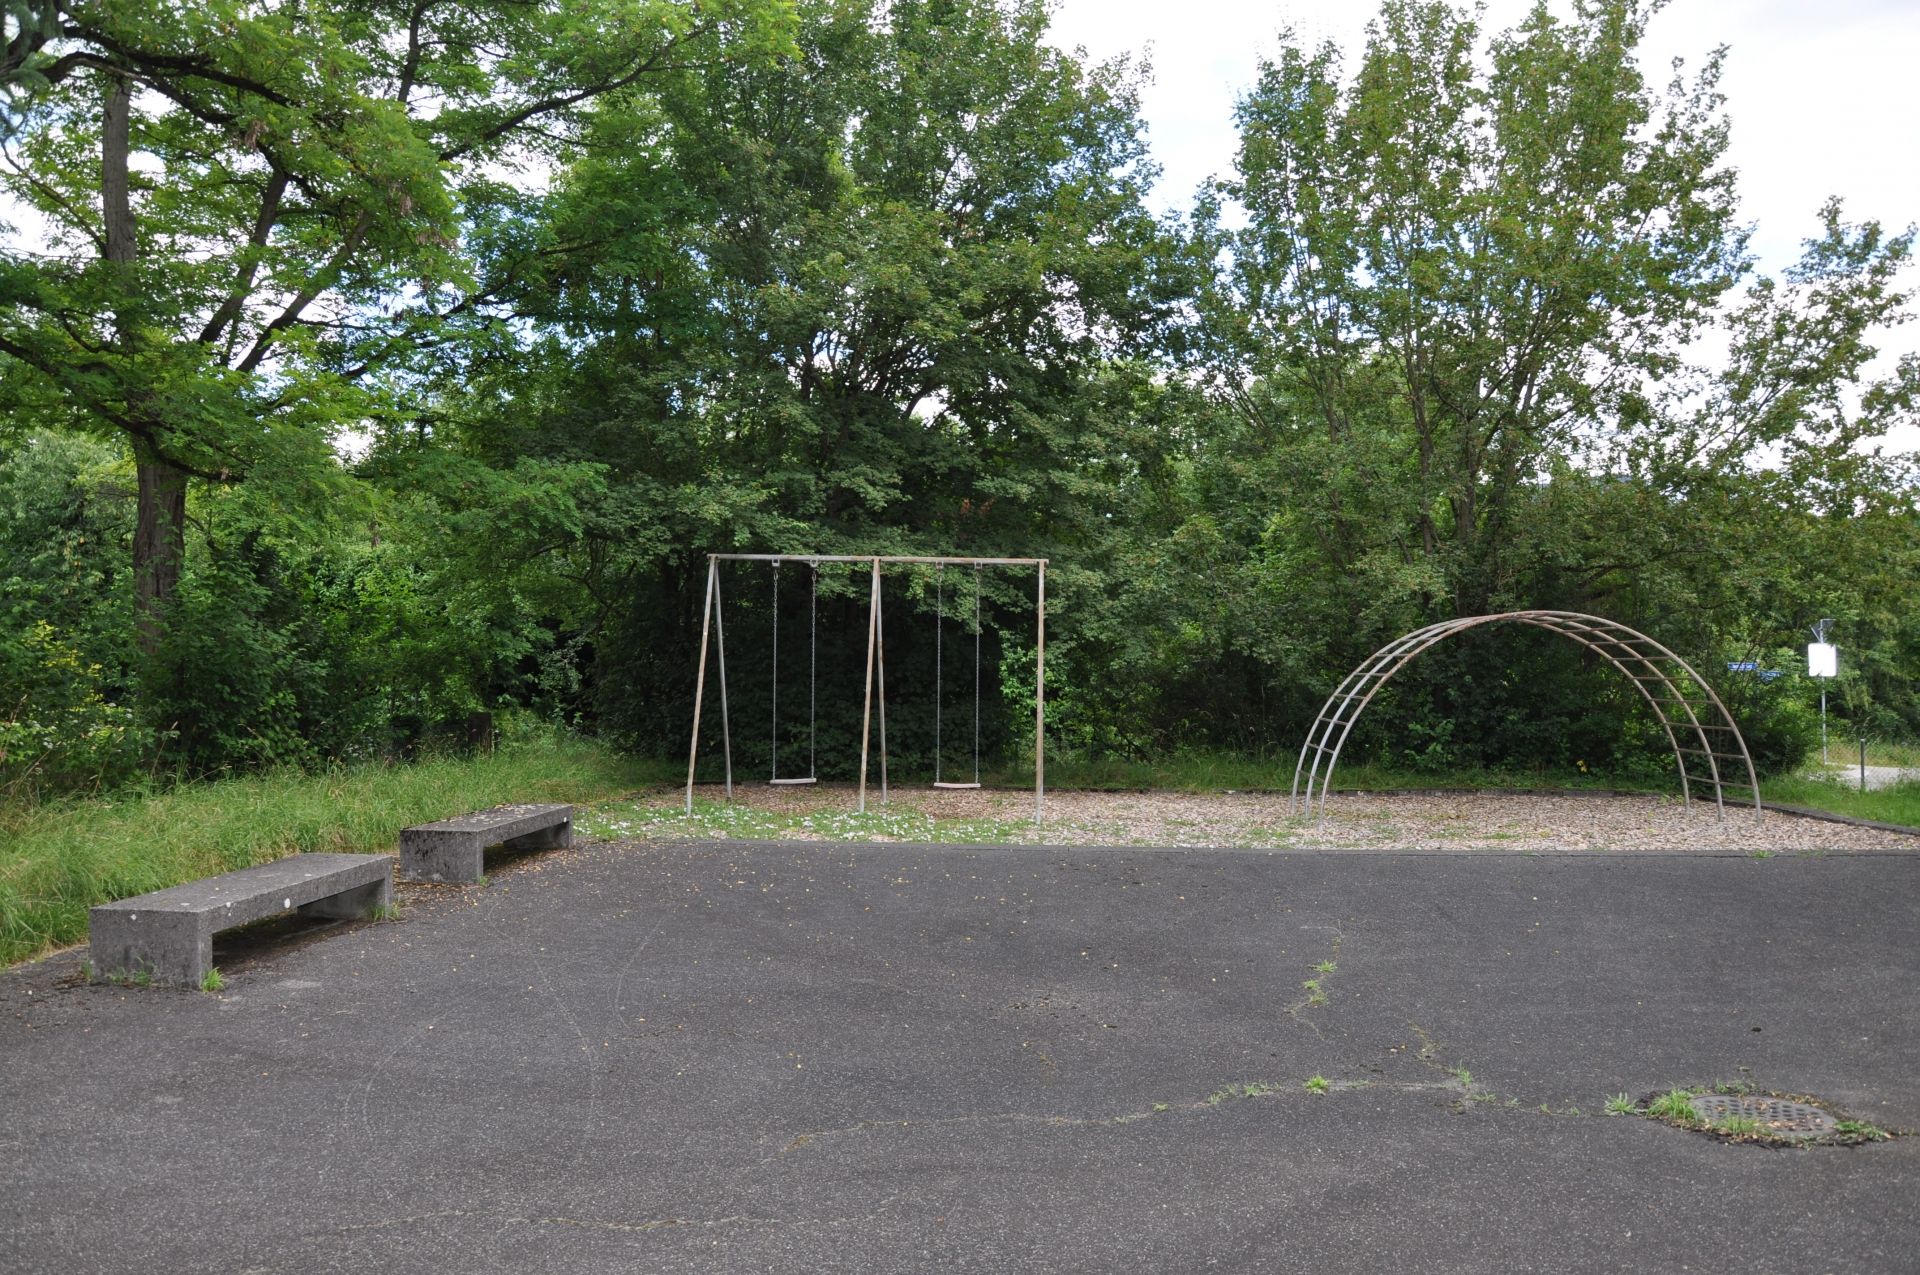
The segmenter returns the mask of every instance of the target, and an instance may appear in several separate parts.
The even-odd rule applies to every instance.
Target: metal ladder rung
[[[1676,745],[1677,752],[1701,756],[1711,756],[1718,760],[1740,761],[1744,763],[1747,759],[1741,755],[1725,753],[1715,750],[1705,750]]]

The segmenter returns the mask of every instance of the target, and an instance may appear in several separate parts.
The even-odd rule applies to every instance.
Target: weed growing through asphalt
[[[1699,1118],[1692,1105],[1695,1093],[1686,1089],[1676,1088],[1654,1098],[1648,1105],[1646,1109],[1648,1115],[1691,1127],[1699,1123]]]
[[[375,906],[369,914],[371,920],[384,922],[398,920],[401,914],[401,905],[397,899],[392,904]]]
[[[1330,1082],[1325,1076],[1316,1074],[1305,1081],[1304,1086],[1307,1091],[1313,1093],[1324,1094],[1330,1090]]]
[[[1714,1131],[1733,1137],[1771,1137],[1773,1132],[1762,1121],[1754,1117],[1736,1114],[1726,1114],[1709,1121],[1710,1126]]]
[[[217,966],[208,969],[200,981],[199,986],[203,992],[216,993],[224,989],[224,978]]]
[[[1472,1085],[1472,1074],[1464,1065],[1457,1065],[1447,1070],[1463,1088],[1471,1089]]]
[[[1850,1146],[1890,1139],[1897,1134],[1856,1119],[1836,1118],[1832,1130],[1816,1137],[1782,1133],[1764,1119],[1732,1112],[1705,1119],[1695,1111],[1692,1100],[1708,1093],[1723,1095],[1762,1095],[1789,1101],[1819,1104],[1812,1099],[1767,1091],[1747,1080],[1675,1089],[1651,1097],[1636,1113],[1679,1127],[1734,1141],[1776,1147]],[[1608,1110],[1613,1112],[1624,1094],[1609,1100]]]
[[[1317,973],[1323,975],[1330,975],[1336,971],[1337,966],[1335,961],[1328,959],[1318,963],[1314,968]]]
[[[1604,1108],[1609,1115],[1632,1114],[1639,1114],[1639,1108],[1632,1098],[1624,1093],[1608,1097]]]

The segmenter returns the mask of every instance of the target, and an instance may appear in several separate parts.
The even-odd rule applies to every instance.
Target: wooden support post
[[[725,658],[724,615],[717,562],[713,584],[714,623],[717,651],[723,734],[723,752],[725,767],[725,794],[730,804],[734,796],[733,771],[731,761],[730,725]]]
[[[876,558],[875,565],[874,597],[878,666],[878,713],[881,805],[890,805],[885,700],[884,613],[882,603],[882,583],[880,573],[880,562]]]
[[[1045,614],[1046,564],[1043,560],[1038,567],[1037,599],[1036,682],[1035,794],[1035,823],[1043,821],[1045,782],[1044,778]]]
[[[696,681],[696,690],[685,801],[685,814],[691,816],[693,792],[703,697],[713,599],[717,576],[717,561],[710,556],[706,591],[703,606],[700,660]]]
[[[864,687],[865,695],[861,749],[858,812],[865,813],[870,733],[872,714],[874,666],[877,641],[877,626],[879,610],[879,559],[874,557],[871,564],[869,639]]]

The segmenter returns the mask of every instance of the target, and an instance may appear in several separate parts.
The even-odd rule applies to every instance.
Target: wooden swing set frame
[[[879,780],[882,805],[888,801],[885,701],[884,631],[881,586],[884,565],[908,565],[1036,568],[1036,665],[1034,821],[1040,823],[1044,814],[1045,618],[1047,559],[950,556],[782,554],[745,554],[709,553],[707,577],[685,799],[685,812],[691,816],[710,637],[717,648],[726,796],[731,802],[734,786],[726,676],[724,622],[721,612],[719,566],[721,562],[769,562],[776,571],[783,562],[804,563],[817,570],[824,563],[870,564],[870,596],[862,736],[857,810],[865,813],[877,684],[879,707],[878,736]],[[781,779],[776,770],[769,782],[779,785],[813,782],[809,779]],[[978,786],[937,783],[940,788]]]

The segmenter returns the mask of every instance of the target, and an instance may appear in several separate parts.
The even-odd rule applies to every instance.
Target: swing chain
[[[975,563],[975,643],[973,753],[973,780],[977,787],[980,782],[980,717],[981,695],[981,592],[983,580],[981,566]]]
[[[809,776],[817,779],[817,728],[816,705],[817,670],[817,598],[819,571],[819,564],[815,560],[811,565],[810,590],[810,656],[809,679]]]
[[[772,563],[771,581],[772,587],[771,611],[772,615],[771,738],[770,759],[770,782],[778,780],[778,712],[779,598],[779,574],[781,563],[776,558]]]

